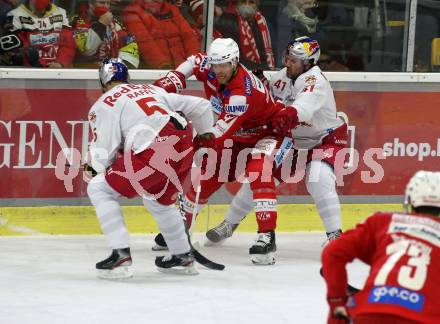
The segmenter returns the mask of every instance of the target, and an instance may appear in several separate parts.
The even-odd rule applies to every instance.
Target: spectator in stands
[[[18,0],[0,0],[0,36],[5,34],[4,26],[5,27],[7,13],[18,6],[18,5],[22,1]]]
[[[17,34],[22,42],[25,48],[34,49],[38,52],[37,60],[42,67],[55,68],[70,67],[74,58],[76,47],[72,31],[69,24],[65,10],[51,3],[51,0],[28,0],[7,14],[10,21],[10,31]],[[34,65],[25,58],[24,65]]]
[[[349,71],[349,68],[338,60],[327,54],[323,53],[321,53],[318,63],[319,66],[322,71],[334,71],[345,72]]]
[[[139,46],[141,55],[142,67],[149,68],[171,69],[176,67],[185,60],[189,56],[200,51],[200,43],[192,29],[180,12],[178,7],[160,0],[135,0],[133,3],[128,5],[122,12],[122,19],[129,32],[135,36]]]
[[[204,26],[203,17],[203,13],[195,18],[191,9],[191,3],[195,1],[185,0],[168,0],[169,3],[174,5],[178,7],[182,15],[189,24],[196,36],[199,43],[201,43],[202,39],[202,29]],[[203,0],[199,0],[201,1],[202,9],[203,7]],[[200,18],[199,20],[197,19]]]
[[[224,7],[215,6],[214,38],[220,37],[233,39],[239,44],[240,52],[240,62],[250,69],[275,69],[275,60],[272,48],[271,38],[269,28],[266,20],[258,8],[259,0],[227,0]],[[195,0],[190,2],[193,16],[197,21],[201,21],[201,17],[203,13],[203,0]]]
[[[203,10],[204,0],[185,0],[189,2],[189,14],[192,18],[190,22],[191,27],[196,31],[196,33],[201,41],[202,37],[201,29],[204,28]],[[221,16],[223,12],[221,4],[225,1],[216,1],[214,8],[214,14],[215,22]],[[214,27],[213,34],[213,38],[221,38],[222,36]]]
[[[280,0],[278,7],[277,32],[277,47],[276,51],[277,57],[277,64],[282,67],[282,53],[284,50],[284,44],[288,43],[290,40],[305,35],[316,38],[315,31],[316,33],[318,22],[318,18],[312,9],[317,7],[316,0]]]
[[[92,68],[99,67],[101,61],[106,58],[113,58],[120,57],[130,68],[137,68],[139,65],[139,49],[134,37],[127,32],[121,22],[116,19],[113,14],[110,7],[110,0],[90,0],[80,7],[79,14],[73,17],[72,22],[73,31],[78,51],[77,57],[75,61],[75,66]]]

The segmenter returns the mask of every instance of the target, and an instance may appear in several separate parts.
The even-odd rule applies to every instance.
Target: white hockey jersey
[[[89,157],[91,166],[98,172],[104,172],[113,162],[119,150],[132,151],[136,154],[141,152],[148,148],[162,129],[169,121],[172,116],[183,126],[187,124],[186,120],[176,112],[181,111],[192,124],[197,133],[201,134],[213,131],[214,121],[210,102],[200,97],[186,96],[167,92],[161,88],[151,85],[122,84],[115,87],[102,95],[90,109],[88,117],[93,134],[93,139],[89,147]]]
[[[272,75],[270,82],[270,89],[275,100],[280,100],[286,105],[290,105],[296,108],[298,112],[299,125],[291,131],[294,139],[294,147],[297,149],[310,149],[321,144],[323,138],[336,128],[342,125],[345,122],[337,116],[337,111],[333,91],[329,82],[322,73],[318,66],[314,66],[309,70],[298,77],[294,83],[287,75],[285,68]]]

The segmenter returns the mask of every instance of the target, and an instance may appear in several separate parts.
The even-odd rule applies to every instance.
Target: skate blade
[[[112,280],[127,279],[133,277],[133,273],[129,266],[122,266],[116,268],[112,270],[108,270],[98,269],[98,275],[97,273],[98,278],[103,279]]]
[[[194,264],[191,264],[193,265],[182,267],[183,266],[169,268],[165,268],[157,267],[158,271],[167,274],[186,275],[198,275],[199,273],[194,266]]]
[[[273,252],[271,252],[267,254],[251,254],[251,260],[253,264],[258,265],[274,265],[275,263],[275,253]]]
[[[152,247],[152,251],[167,251],[168,249],[168,247],[167,246],[163,246],[156,244],[153,246]]]

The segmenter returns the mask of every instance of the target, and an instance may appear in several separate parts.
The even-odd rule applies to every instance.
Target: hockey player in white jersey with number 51
[[[306,154],[306,186],[315,203],[325,228],[329,240],[337,238],[341,232],[341,212],[339,199],[336,190],[336,183],[335,170],[343,167],[343,159],[336,159],[337,153],[347,146],[347,125],[343,120],[337,117],[337,111],[333,91],[329,82],[322,73],[317,64],[320,53],[319,42],[308,37],[300,37],[289,43],[284,52],[283,60],[285,67],[271,77],[270,84],[270,89],[274,99],[282,102],[285,106],[282,113],[278,115],[272,123],[275,130],[281,133],[292,134],[294,141],[294,149],[287,158],[292,159],[291,176],[295,173],[298,157],[298,150],[306,150],[299,154]],[[223,222],[206,233],[207,239],[207,244],[218,243],[231,236],[240,222],[252,210],[252,195],[248,185],[244,184],[234,198]],[[282,182],[281,166],[275,172],[275,178]]]
[[[91,108],[88,116],[93,135],[89,150],[89,164],[87,168],[95,173],[87,188],[88,195],[95,208],[102,230],[113,253],[108,258],[96,264],[99,276],[107,278],[121,278],[133,276],[130,267],[132,262],[129,245],[129,236],[117,198],[121,196],[129,198],[141,195],[145,207],[150,211],[167,242],[171,256],[156,257],[156,263],[159,271],[192,274],[198,273],[193,267],[194,259],[181,215],[174,204],[179,190],[183,192],[182,183],[192,165],[193,152],[192,131],[182,114],[190,121],[198,134],[212,134],[213,117],[209,101],[201,98],[168,93],[161,88],[152,85],[130,84],[127,68],[120,59],[104,60],[99,72],[100,80],[104,93]]]

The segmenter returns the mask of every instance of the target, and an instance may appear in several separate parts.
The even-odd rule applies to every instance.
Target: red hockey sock
[[[256,218],[258,225],[258,232],[265,232],[274,231],[276,227],[277,213],[277,203],[276,196],[275,192],[260,192],[253,194],[254,208],[256,214]]]

